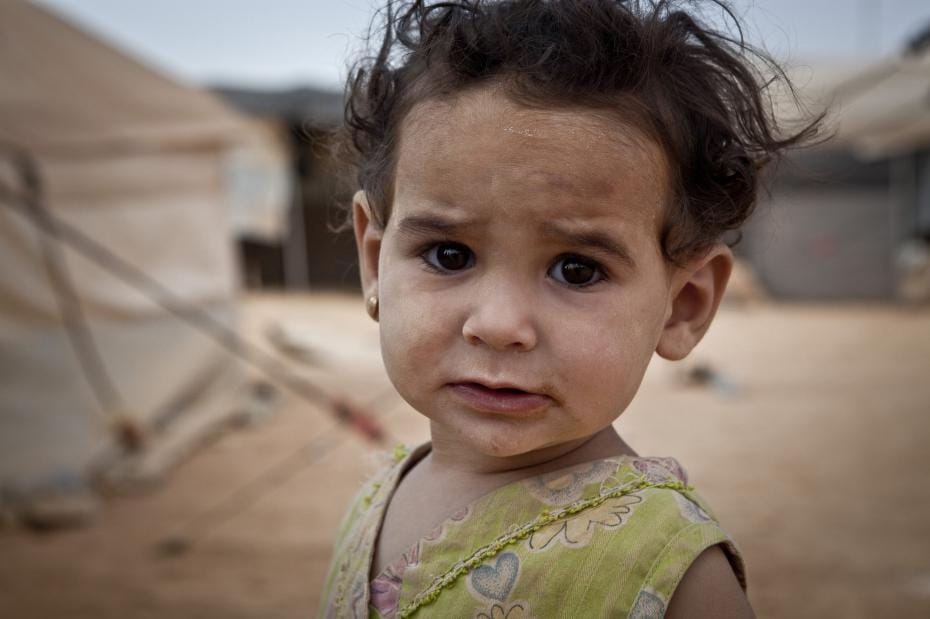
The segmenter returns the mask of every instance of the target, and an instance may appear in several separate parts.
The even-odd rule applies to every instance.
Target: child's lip
[[[551,398],[546,395],[524,390],[517,386],[507,383],[497,383],[492,386],[482,382],[474,381],[463,381],[449,384],[450,388],[457,398],[463,401],[470,407],[479,411],[500,414],[527,415],[541,411],[552,403]]]

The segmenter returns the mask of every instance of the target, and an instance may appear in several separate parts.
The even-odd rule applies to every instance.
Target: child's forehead
[[[644,185],[658,189],[664,204],[669,188],[666,159],[660,147],[637,127],[603,110],[579,107],[532,107],[518,103],[500,90],[488,87],[459,94],[454,97],[424,101],[413,108],[402,126],[395,180],[397,188],[433,180],[445,187],[467,182],[467,191],[477,190],[488,176],[529,181],[549,191],[575,195],[580,198],[596,195],[602,196]],[[513,182],[507,187],[522,187],[521,183]]]
[[[499,133],[500,137],[517,136],[526,140],[529,146],[557,135],[558,139],[596,149],[615,146],[634,147],[664,159],[661,148],[646,132],[633,121],[635,115],[632,109],[625,110],[621,105],[610,111],[603,106],[585,105],[582,101],[572,105],[529,105],[517,101],[500,85],[490,85],[464,91],[440,98],[431,98],[414,105],[401,125],[401,141],[432,139],[430,127],[443,127],[460,134],[471,133],[477,128],[489,129]]]
[[[395,173],[392,209],[405,217],[412,214],[438,213],[478,225],[504,225],[529,231],[531,222],[575,219],[575,227],[602,227],[646,231],[651,244],[658,236],[670,194],[664,160],[659,147],[635,129],[592,110],[556,108],[529,108],[492,93],[477,93],[456,101],[428,102],[412,112],[410,120],[403,128]]]

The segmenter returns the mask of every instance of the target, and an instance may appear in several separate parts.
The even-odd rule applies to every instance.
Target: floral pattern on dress
[[[407,569],[418,565],[419,560],[420,544],[416,543],[396,560],[387,566],[381,574],[370,582],[370,603],[385,619],[393,617],[396,611],[403,581],[403,577]]]
[[[682,494],[676,493],[674,496],[679,508],[680,514],[691,522],[696,523],[710,522],[713,519],[697,504]]]
[[[726,543],[736,570],[742,576],[739,554],[698,495],[673,483],[655,490],[644,487],[683,479],[678,464],[672,459],[621,456],[571,467],[536,479],[513,482],[471,503],[470,509],[456,513],[391,564],[373,581],[368,582],[370,565],[386,501],[397,484],[402,467],[427,450],[422,447],[360,493],[338,535],[334,558],[324,595],[320,616],[347,618],[379,614],[395,618],[398,612],[477,619],[527,619],[531,612],[553,617],[563,611],[567,600],[583,600],[585,610],[593,616],[631,616],[643,619],[662,616],[679,576],[709,544]],[[641,590],[617,591],[617,581],[640,582]],[[558,520],[536,530],[540,517],[562,512]],[[469,556],[482,558],[472,565]]]
[[[353,612],[353,617],[360,619],[368,616],[367,587],[368,584],[364,574],[357,574],[353,581],[350,596],[349,604]]]
[[[670,479],[668,478],[676,479],[686,484],[688,483],[687,475],[676,459],[667,457],[650,457],[646,458],[637,458],[632,461],[634,468],[645,475],[646,479],[651,483],[660,483]]]
[[[638,494],[630,494],[604,501],[601,505],[581,512],[575,516],[563,521],[558,521],[539,529],[528,538],[526,545],[532,551],[544,551],[558,543],[570,548],[580,548],[588,545],[598,527],[608,530],[616,529],[624,525],[632,514],[634,506],[643,501]]]
[[[393,562],[387,566],[379,575],[370,581],[370,603],[385,619],[389,619],[395,616],[406,570],[415,569],[418,565],[423,542],[440,543],[445,537],[450,524],[464,522],[470,514],[470,507],[466,506],[455,512],[429,533],[415,543],[405,552]]]
[[[585,486],[594,483],[599,483],[610,476],[617,469],[617,462],[610,460],[601,460],[575,466],[564,470],[542,475],[524,480],[523,484],[532,496],[541,502],[551,506],[564,506],[582,497]]]
[[[368,582],[365,574],[358,570],[358,559],[367,555],[371,546],[371,541],[376,535],[378,520],[360,518],[351,523],[346,536],[349,541],[338,569],[340,576],[337,580],[335,598],[326,611],[327,619],[346,616],[357,617],[368,617]],[[371,480],[361,494],[361,501],[364,506],[360,511],[365,512],[372,510],[377,511],[383,507],[385,499],[382,492],[382,482]]]
[[[445,537],[451,525],[461,523],[465,521],[469,518],[471,511],[471,506],[465,506],[455,511],[438,526],[423,537],[421,541],[433,543],[441,542]]]
[[[629,614],[629,619],[661,619],[665,616],[666,607],[664,602],[661,597],[647,588],[640,591]]]
[[[506,608],[500,604],[494,604],[488,609],[482,610],[476,613],[475,619],[530,619],[529,607],[528,603],[524,601],[510,603]]]

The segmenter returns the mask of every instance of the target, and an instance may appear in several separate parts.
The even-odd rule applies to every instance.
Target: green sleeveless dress
[[[380,575],[369,575],[376,542],[384,512],[403,473],[430,450],[428,443],[410,453],[399,447],[392,465],[366,483],[353,503],[339,531],[319,613],[320,618],[365,617],[473,617],[481,619],[525,619],[531,617],[609,617],[660,618],[685,571],[705,549],[720,543],[744,589],[745,569],[737,548],[690,486],[679,464],[672,458],[620,457],[598,460],[508,484],[480,498],[453,515],[386,567]]]

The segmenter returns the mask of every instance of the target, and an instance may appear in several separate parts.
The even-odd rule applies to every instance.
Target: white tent
[[[854,61],[816,62],[810,65],[800,64],[791,70],[791,78],[801,95],[802,110],[797,109],[797,103],[790,94],[782,91],[775,99],[777,113],[782,121],[793,122],[801,111],[802,121],[812,112],[827,109],[827,129],[831,138],[825,147],[848,149],[863,160],[880,160],[921,150],[930,142],[930,115],[928,111],[928,92],[930,88],[930,48],[925,47],[907,53],[866,62]]]
[[[930,89],[930,50],[925,49],[888,60],[839,85],[834,92],[836,102],[841,108],[841,121],[839,127],[839,137],[851,143],[858,153],[870,159],[882,159],[923,149],[930,143],[930,114],[928,110],[928,93]]]
[[[42,173],[44,204],[59,219],[172,290],[184,303],[203,309],[230,326],[235,320],[236,269],[227,211],[230,154],[250,136],[249,122],[204,91],[176,83],[35,6],[19,0],[0,1],[0,180],[4,187],[27,192],[10,156],[9,145],[27,152]],[[192,440],[229,415],[246,390],[236,363],[208,337],[159,308],[151,299],[92,260],[42,235],[8,195],[0,206],[0,492],[27,494],[66,485],[108,462],[132,477],[152,477],[182,454]],[[63,250],[63,258],[103,367],[125,410],[115,410],[90,387],[63,322],[62,300],[51,283],[42,244]],[[117,419],[132,419],[150,438],[140,453],[118,459],[112,424]]]

